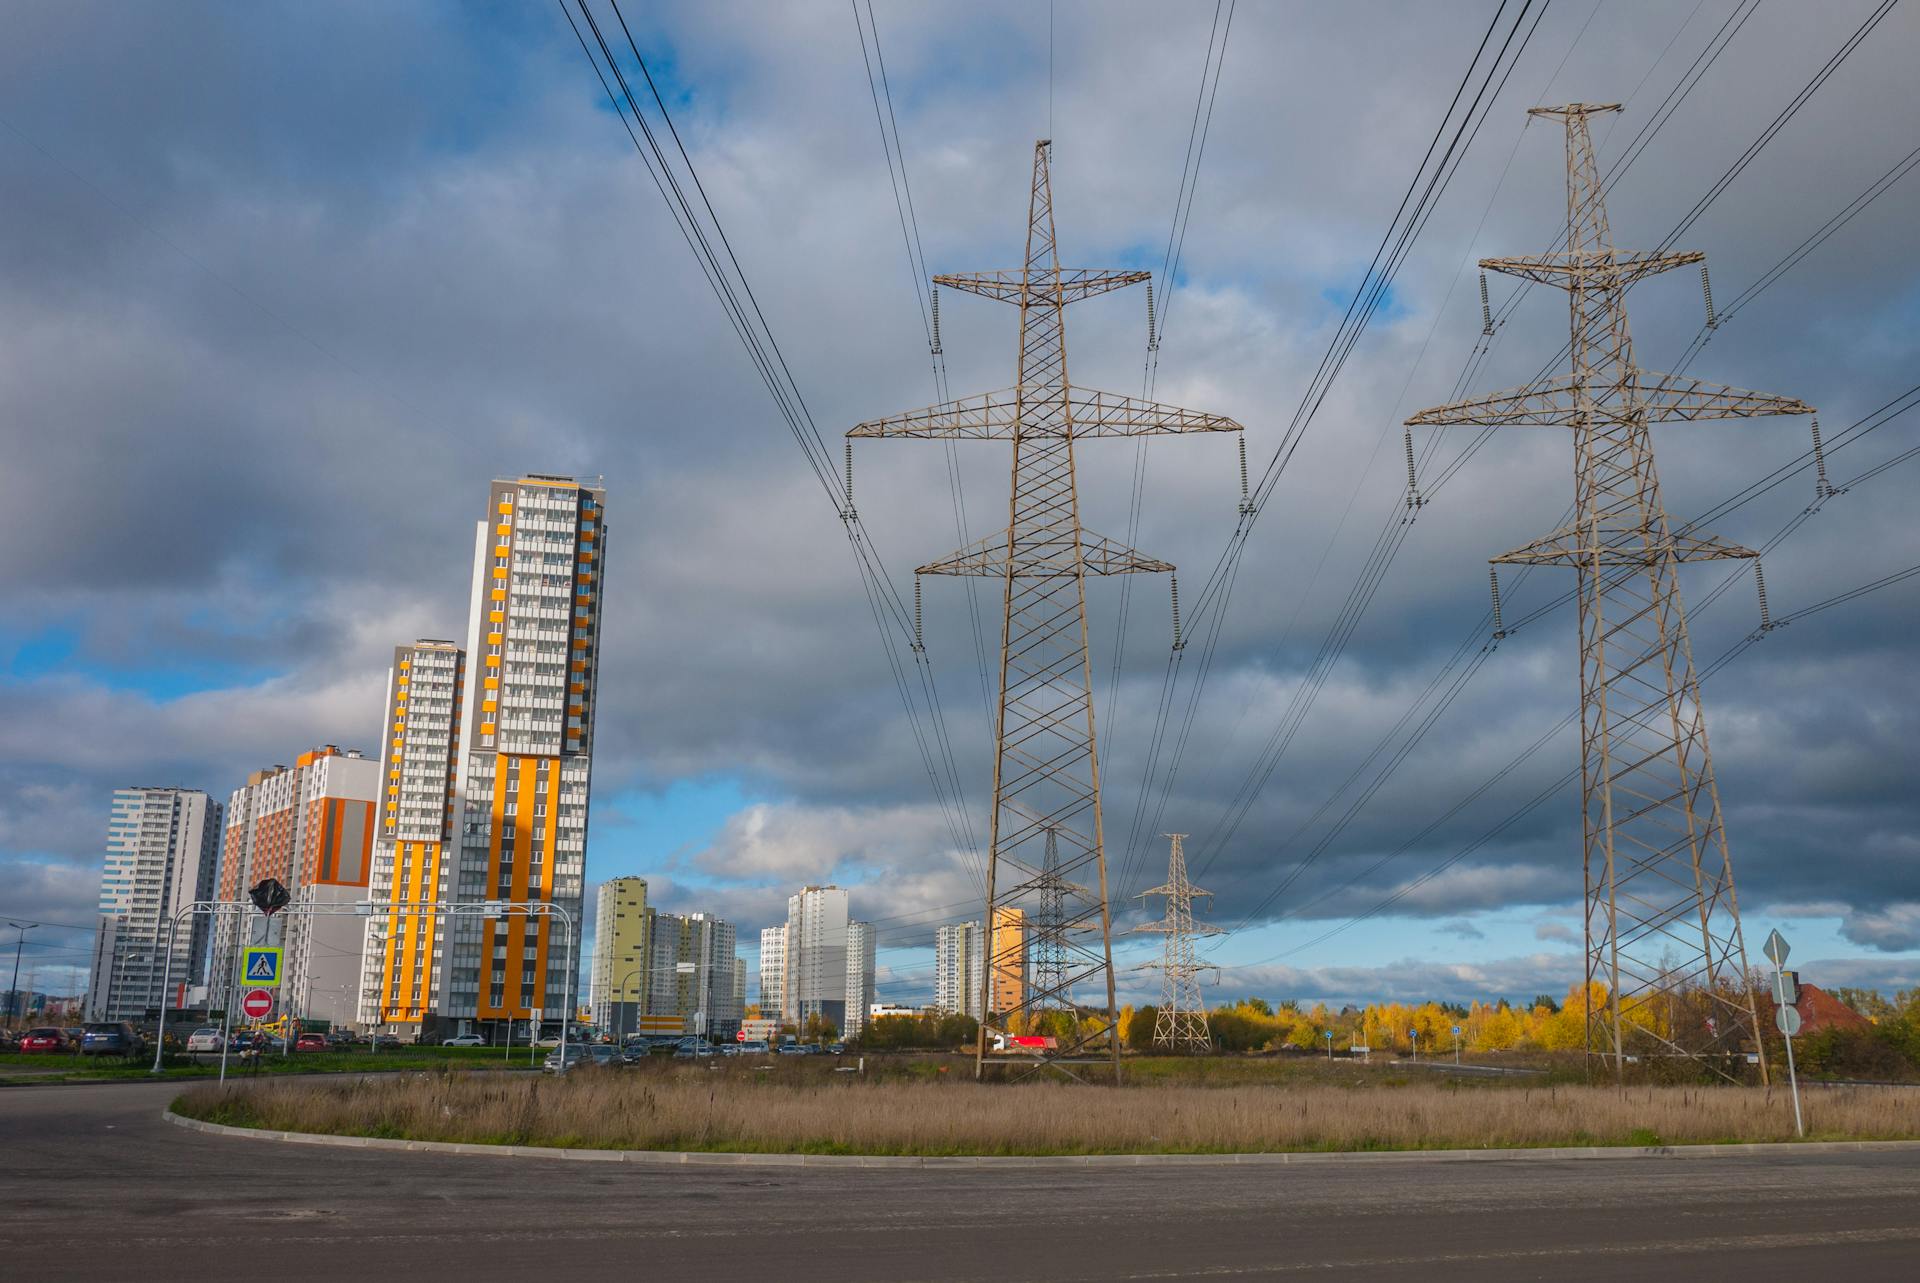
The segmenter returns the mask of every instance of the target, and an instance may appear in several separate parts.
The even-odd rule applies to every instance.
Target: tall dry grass
[[[777,1083],[732,1077],[600,1071],[557,1080],[456,1073],[395,1079],[195,1088],[175,1104],[182,1113],[212,1121],[274,1129],[447,1141],[632,1149],[878,1154],[980,1155],[1519,1147],[1792,1140],[1792,1107],[1784,1091],[1731,1087],[1604,1088],[1577,1086],[1470,1088],[1418,1083],[1391,1089],[1160,1086],[1103,1088],[1044,1082],[998,1085],[950,1081]],[[1887,1139],[1920,1136],[1920,1095],[1890,1089],[1832,1089],[1811,1094],[1805,1101],[1810,1137]]]

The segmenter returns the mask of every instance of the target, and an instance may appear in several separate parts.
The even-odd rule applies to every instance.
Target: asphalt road
[[[203,1135],[165,1124],[158,1116],[177,1084],[0,1088],[0,1273],[11,1279],[209,1280],[245,1273],[276,1281],[390,1276],[410,1280],[578,1277],[929,1281],[1255,1279],[1334,1273],[1373,1279],[1549,1279],[1912,1280],[1920,1277],[1920,1151],[1725,1158],[1058,1170],[661,1169],[523,1159],[327,1149]]]

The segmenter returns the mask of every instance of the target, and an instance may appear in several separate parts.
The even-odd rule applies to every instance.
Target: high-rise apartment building
[[[990,983],[990,1006],[992,1011],[1002,1013],[1017,1009],[1025,1000],[1028,967],[1025,914],[1021,908],[1010,906],[998,906],[993,913],[993,937],[988,948],[992,973]]]
[[[187,915],[172,934],[171,964],[168,960],[169,927],[189,904],[212,897],[219,856],[222,807],[202,791],[165,787],[138,787],[115,790],[98,904],[105,946],[95,953],[89,991],[88,1018],[99,1020],[142,1019],[149,1008],[185,1006],[189,991],[205,983],[210,940],[210,918],[201,914]]]
[[[759,1005],[763,1018],[781,1020],[785,1007],[785,984],[787,941],[787,927],[782,924],[761,929],[758,962],[759,984]]]
[[[680,1032],[705,1035],[714,1040],[731,1040],[740,1028],[743,1007],[735,1002],[736,929],[733,924],[701,912],[682,914],[652,912],[649,930],[652,959],[646,999],[647,1030],[658,1032],[664,1019],[678,1018]]]
[[[981,1018],[981,981],[983,973],[985,936],[978,920],[938,927],[936,934],[935,980],[935,1008],[943,1013],[967,1015],[977,1020]]]
[[[640,1030],[640,1015],[645,1012],[652,961],[649,950],[652,912],[647,905],[647,882],[641,877],[619,877],[600,884],[593,947],[589,1006],[593,1022],[604,1030],[626,1033]]]
[[[371,900],[392,907],[367,919],[358,1019],[365,1025],[420,1025],[434,1003],[445,954],[440,915],[419,907],[449,898],[452,863],[449,854],[459,816],[459,754],[457,749],[465,682],[466,653],[452,641],[425,639],[395,649],[389,675],[380,772],[381,795],[370,885]]]
[[[210,984],[215,1006],[238,1000],[237,949],[241,943],[268,943],[285,948],[280,1008],[297,1016],[347,1024],[358,1017],[365,921],[351,907],[365,898],[369,887],[380,764],[356,751],[326,745],[298,756],[293,767],[280,765],[250,774],[247,783],[232,793],[226,808],[218,888],[220,900],[245,900],[248,889],[269,877],[278,880],[293,894],[289,909],[264,920],[250,911],[243,920],[225,915],[216,920]]]
[[[845,1013],[840,1025],[841,1036],[848,1038],[856,1037],[863,1031],[869,1021],[869,1010],[876,997],[876,935],[871,923],[850,920],[847,926],[847,960]]]
[[[849,920],[848,892],[835,886],[809,886],[789,898],[787,922],[783,930],[784,956],[780,980],[780,1019],[803,1029],[810,1017],[818,1016],[850,1036],[865,1024],[865,1013],[874,992],[875,940],[870,924]],[[766,936],[763,932],[762,975],[764,1012],[767,959]]]
[[[580,961],[589,786],[596,696],[605,540],[602,488],[565,477],[535,474],[491,483],[485,517],[477,525],[459,740],[461,820],[450,878],[442,877],[443,897],[469,903],[552,904],[571,917],[513,913],[443,916],[439,934],[448,942],[434,997],[440,1032],[495,1031],[501,1023],[541,1016],[555,1022],[578,993],[569,973]]]

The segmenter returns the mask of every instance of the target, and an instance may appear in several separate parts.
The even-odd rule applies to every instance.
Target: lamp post
[[[648,968],[642,967],[629,971],[622,979],[615,991],[617,995],[624,995],[627,991],[628,983],[645,972]],[[616,1044],[624,1048],[624,1019],[616,1021]],[[624,1017],[624,1010],[620,1013]]]
[[[17,930],[16,953],[9,997],[8,1018],[10,1024],[17,1024],[17,1009],[22,1006],[18,998],[18,983],[21,954],[25,930],[37,928],[41,923],[22,923],[9,920],[7,926]]]

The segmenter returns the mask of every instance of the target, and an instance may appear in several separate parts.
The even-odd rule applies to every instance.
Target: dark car
[[[134,1031],[131,1025],[125,1022],[90,1022],[84,1026],[81,1050],[84,1055],[107,1055],[134,1056],[142,1054],[147,1050],[146,1040]]]
[[[67,1039],[62,1030],[55,1027],[30,1028],[21,1039],[19,1050],[24,1053],[33,1053],[37,1054],[56,1053],[67,1049]]]

